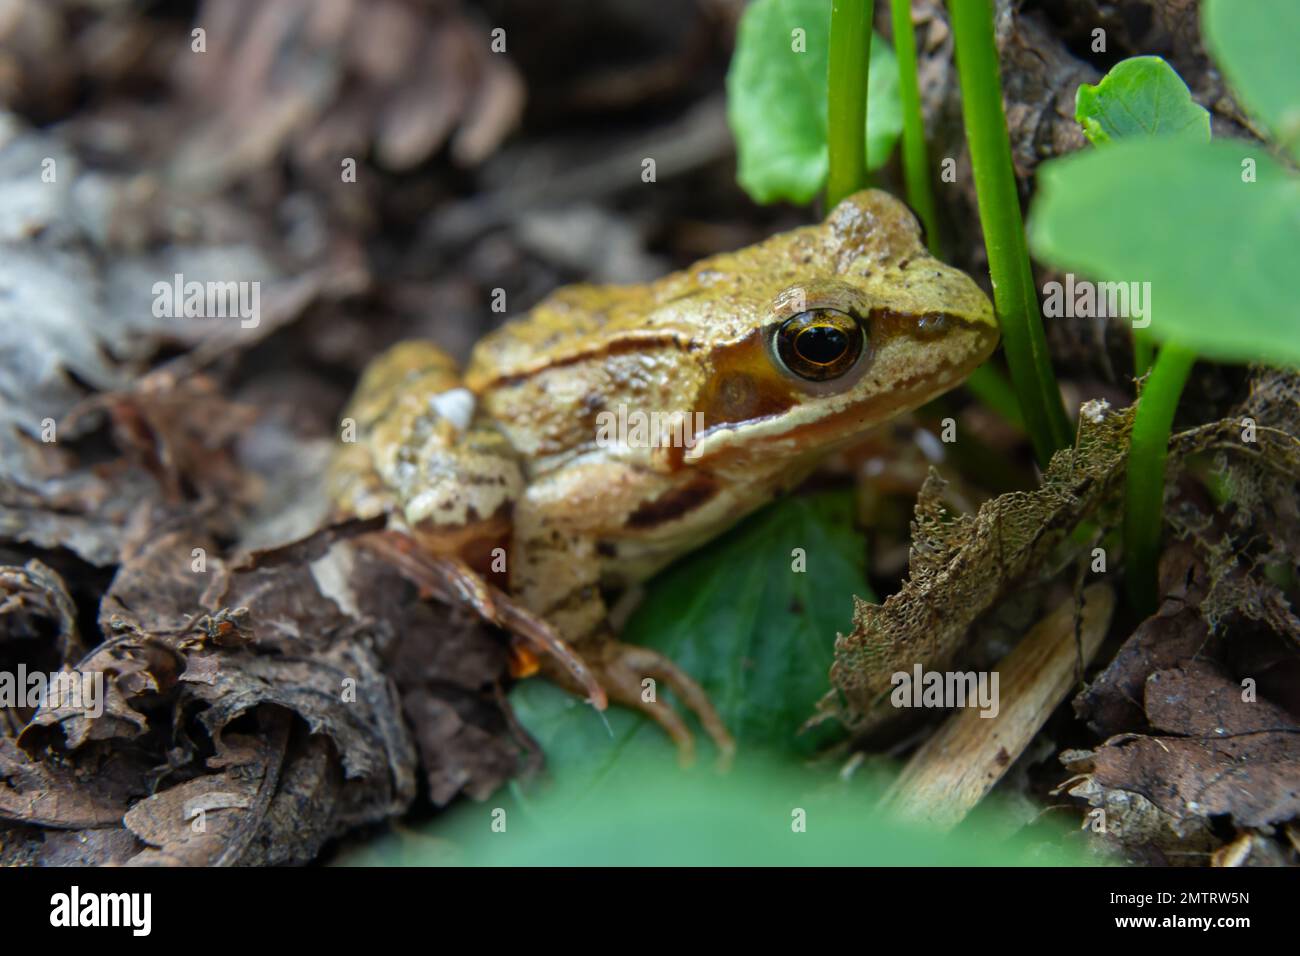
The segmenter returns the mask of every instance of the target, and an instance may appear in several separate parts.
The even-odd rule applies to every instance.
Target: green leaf
[[[1095,280],[1150,283],[1150,335],[1163,341],[1174,341],[1214,360],[1300,365],[1295,260],[1300,244],[1300,180],[1272,159],[1261,144],[1226,139],[1198,145],[1167,139],[1132,139],[1043,164],[1029,226],[1030,245],[1040,260]],[[1246,181],[1252,168],[1255,181]]]
[[[1194,101],[1186,85],[1174,70],[1161,57],[1143,56],[1124,60],[1112,68],[1097,85],[1081,84],[1076,95],[1076,121],[1080,123],[1088,139],[1095,145],[1130,136],[1169,136],[1203,142],[1210,140],[1209,113]]]
[[[649,582],[642,602],[623,631],[623,639],[662,651],[704,686],[743,754],[754,751],[802,758],[825,744],[832,730],[797,734],[828,687],[835,635],[851,627],[854,594],[872,599],[865,575],[865,541],[852,527],[852,494],[845,492],[788,498],[769,506],[708,546],[685,557]],[[578,791],[598,780],[615,781],[644,762],[675,767],[675,751],[660,727],[634,711],[614,706],[603,716],[569,695],[539,681],[525,681],[510,696],[518,718],[541,744],[554,777]],[[794,549],[802,549],[805,571],[791,570],[798,557]],[[707,752],[706,737],[695,727],[702,755]]]
[[[721,776],[715,774],[683,776],[649,765],[635,766],[621,783],[603,790],[602,798],[575,808],[564,794],[552,793],[529,808],[501,797],[482,804],[463,803],[444,818],[396,833],[343,853],[333,865],[355,866],[466,865],[501,866],[867,865],[1038,866],[1082,865],[1085,861],[1061,848],[1068,838],[1060,831],[1040,832],[1038,845],[1006,836],[1007,826],[984,810],[953,833],[940,833],[898,821],[873,808],[879,785],[856,779],[844,784],[830,775],[813,775],[788,764],[752,763]]]
[[[1234,91],[1248,110],[1264,123],[1278,144],[1300,159],[1300,60],[1296,55],[1296,44],[1300,34],[1300,5],[1293,0],[1232,0],[1206,0],[1202,8],[1202,30],[1208,47]]]
[[[828,55],[831,4],[825,0],[756,0],[746,8],[739,26],[735,49],[727,77],[728,118],[738,149],[738,180],[750,197],[761,204],[784,200],[807,204],[824,188],[828,171],[827,122]],[[898,65],[891,46],[873,32],[868,83],[867,168],[877,169],[887,161],[902,128],[902,112],[898,90]]]
[[[854,594],[874,601],[865,571],[866,541],[853,527],[853,495],[847,491],[780,499],[710,546],[687,557],[651,582],[643,602],[626,627],[624,638],[660,650],[701,681],[741,748],[754,745],[769,751],[808,755],[819,745],[815,737],[795,735],[828,688],[835,636],[851,627]]]

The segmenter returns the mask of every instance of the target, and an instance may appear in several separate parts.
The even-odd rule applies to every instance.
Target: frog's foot
[[[728,767],[735,753],[735,743],[703,688],[669,658],[651,649],[606,638],[583,643],[580,648],[585,660],[612,702],[641,711],[661,726],[677,746],[680,763],[684,766],[693,763],[695,750],[694,737],[679,713],[660,696],[660,687],[667,687],[693,712],[718,749],[720,766]],[[646,685],[647,679],[654,681],[653,685]]]

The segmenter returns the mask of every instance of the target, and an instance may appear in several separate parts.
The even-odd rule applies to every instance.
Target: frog
[[[339,511],[364,519],[385,515],[388,529],[408,545],[399,551],[436,561],[496,614],[504,601],[542,650],[522,653],[518,674],[539,671],[602,708],[610,701],[645,712],[675,741],[684,764],[694,757],[694,737],[681,713],[646,687],[666,684],[725,755],[735,744],[701,685],[662,653],[621,641],[612,618],[614,596],[632,591],[660,570],[805,481],[824,459],[876,428],[954,388],[990,356],[1000,339],[993,306],[973,278],[929,254],[914,214],[889,193],[872,188],[843,199],[824,218],[641,285],[577,284],[560,289],[476,342],[465,370],[431,341],[399,342],[369,364],[344,415],[355,424],[354,441],[342,445],[331,471],[332,493]],[[611,416],[681,425],[662,429],[610,428]]]

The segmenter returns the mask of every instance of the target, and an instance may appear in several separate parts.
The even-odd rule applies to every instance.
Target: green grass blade
[[[937,212],[931,181],[917,69],[917,58],[915,34],[912,22],[910,0],[891,0],[891,15],[895,49],[899,71],[899,93],[903,115],[902,161],[908,201],[924,224],[929,249],[937,257],[942,258],[942,244],[939,237]]]
[[[829,168],[827,186],[827,207],[832,208],[845,197],[864,188],[867,182],[866,144],[863,135],[867,120],[868,73],[870,62],[871,27],[873,0],[835,0],[832,4],[828,84],[828,128]]]
[[[990,272],[1009,370],[1038,460],[1044,466],[1053,452],[1072,443],[1073,431],[1065,411],[1048,354],[1025,239],[1002,101],[999,66],[993,31],[992,8],[988,0],[959,0],[949,3],[957,57],[964,120],[975,176],[980,216],[988,255]]]

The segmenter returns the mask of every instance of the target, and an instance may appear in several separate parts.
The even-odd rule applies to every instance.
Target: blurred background
[[[0,5],[0,103],[47,136],[75,167],[59,178],[79,208],[65,209],[101,251],[146,253],[168,248],[236,250],[278,275],[320,274],[294,338],[326,367],[355,371],[366,356],[399,336],[431,334],[461,358],[484,329],[502,317],[489,309],[492,289],[504,288],[510,313],[519,313],[556,286],[572,280],[635,281],[661,274],[711,251],[743,245],[800,216],[787,210],[758,215],[736,186],[722,87],[740,2],[590,0],[547,5],[513,0],[214,0],[200,4],[111,0],[5,0]],[[11,170],[18,139],[36,134],[11,120],[6,128]],[[641,159],[656,159],[657,183],[641,182]],[[28,221],[27,232],[61,225],[45,199],[49,221]],[[355,161],[355,182],[344,182],[343,162]],[[204,29],[205,52],[195,52],[194,28]]]

